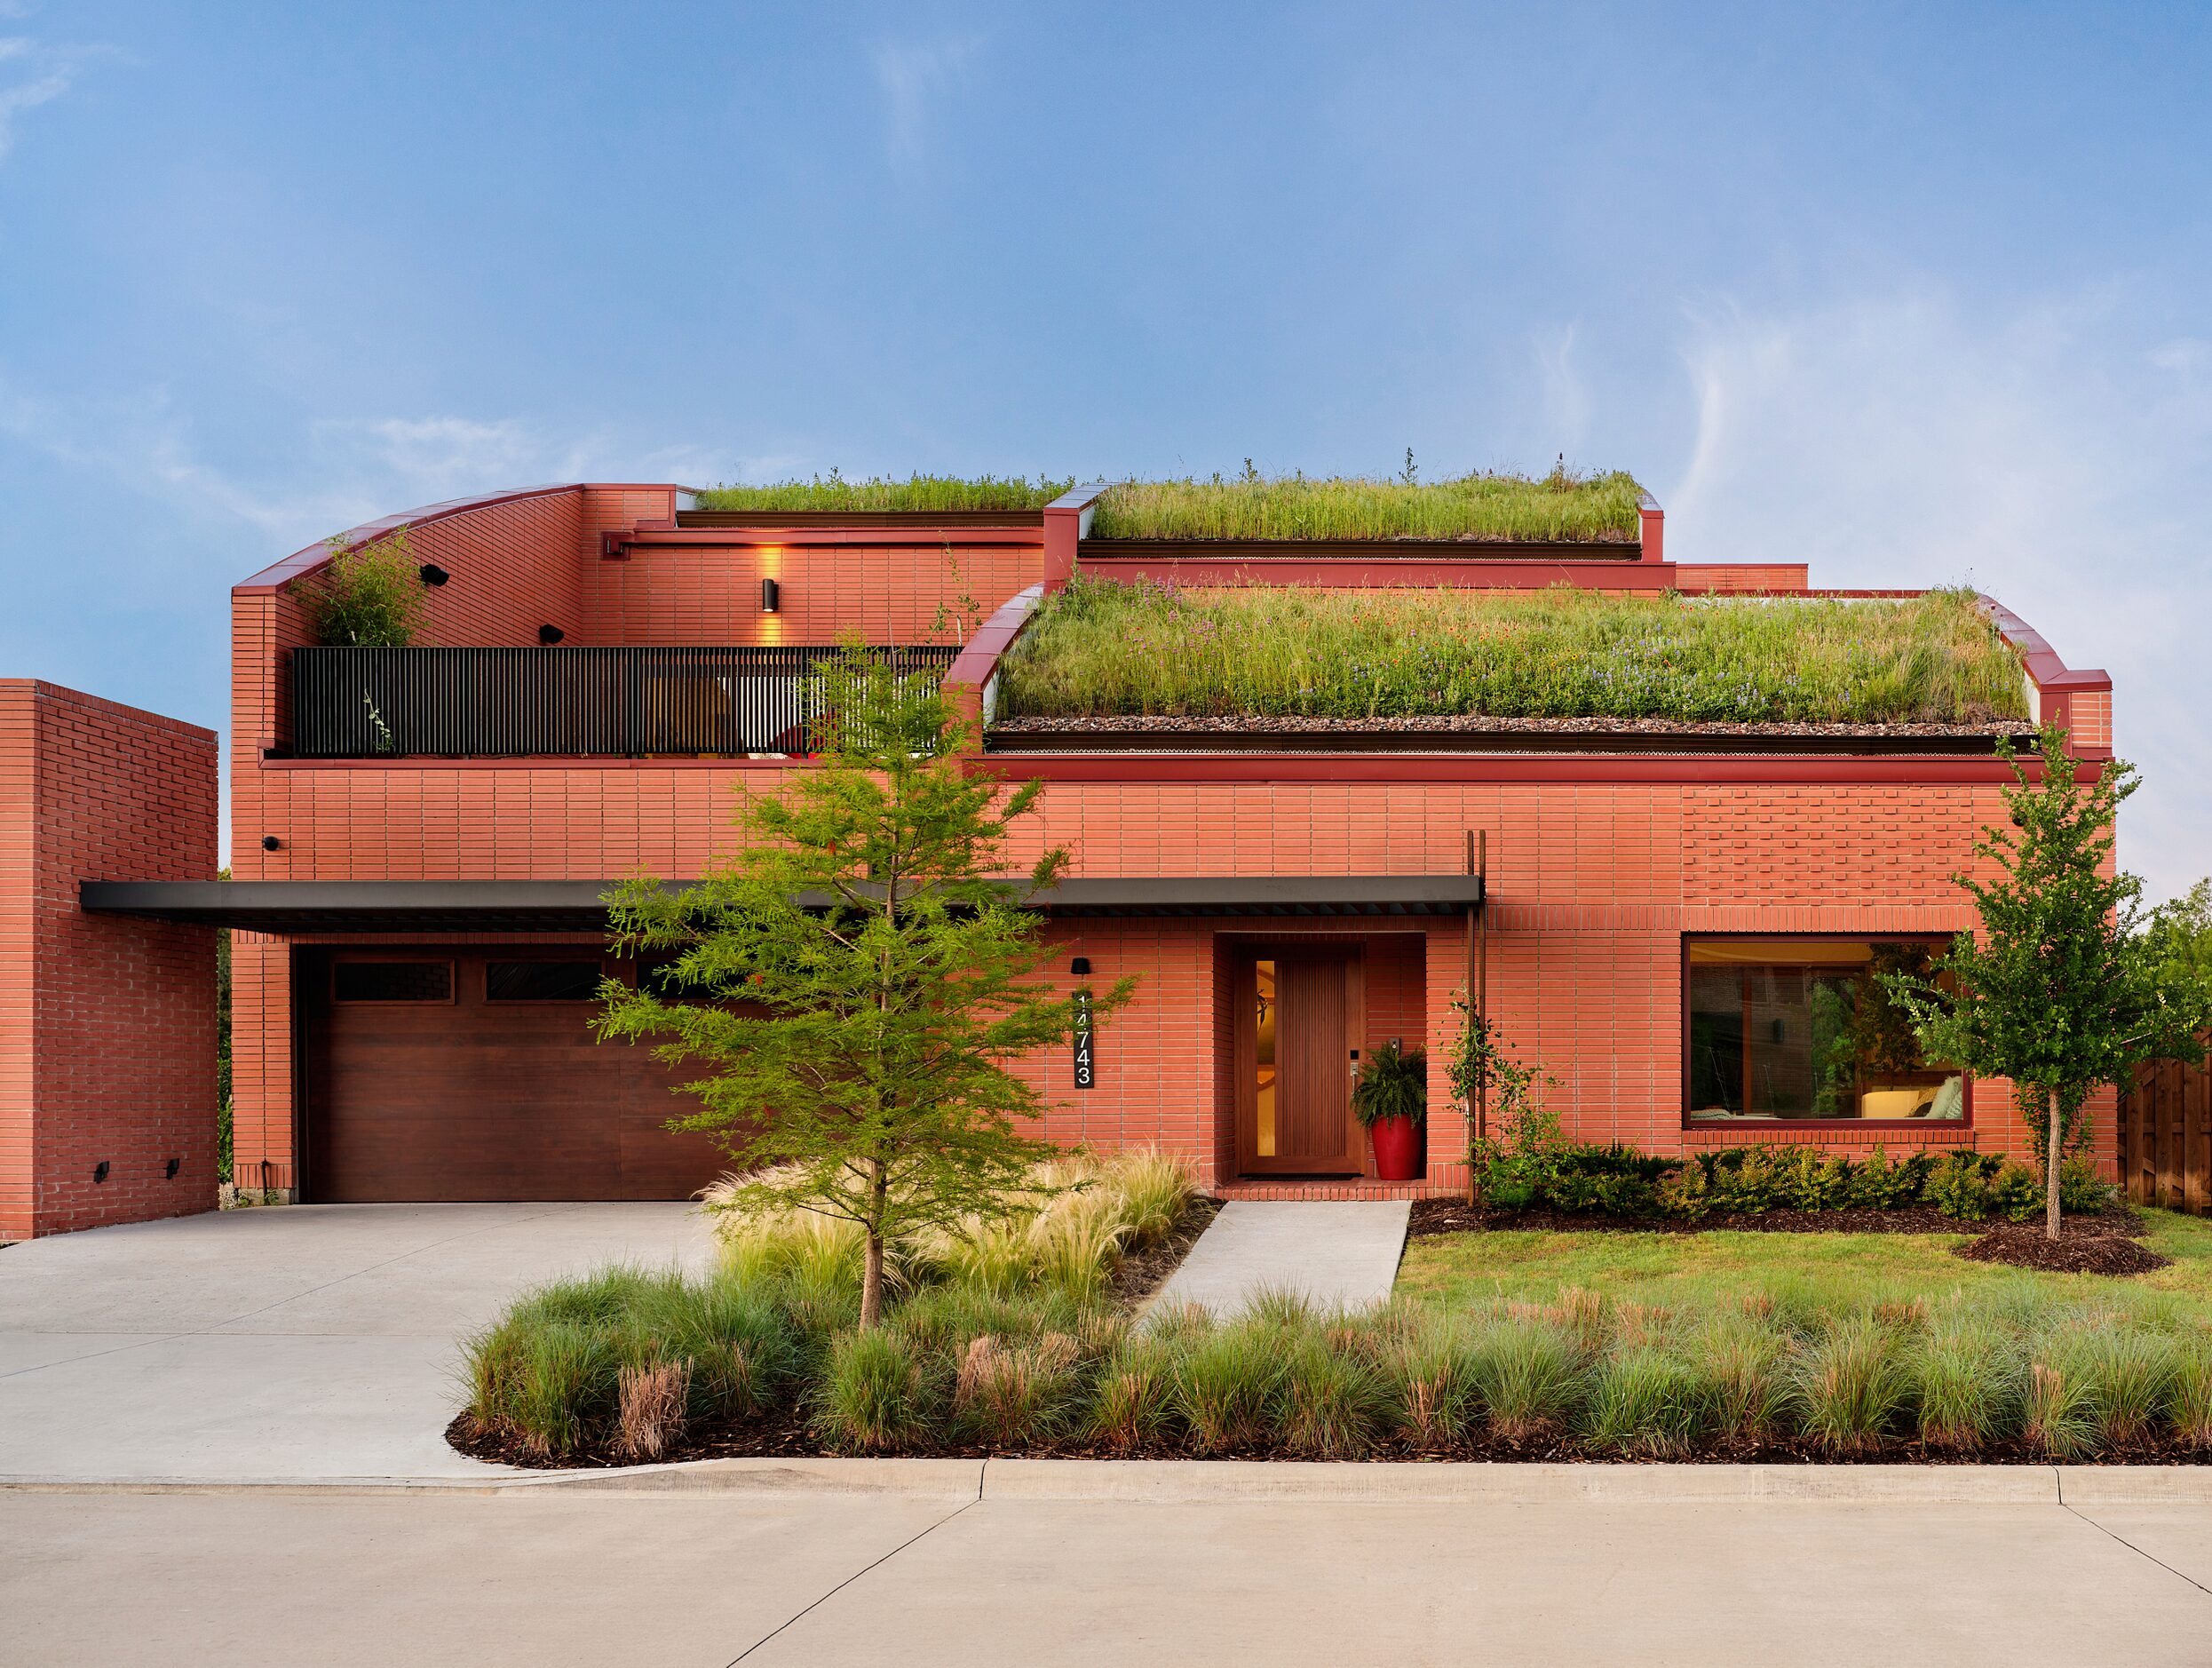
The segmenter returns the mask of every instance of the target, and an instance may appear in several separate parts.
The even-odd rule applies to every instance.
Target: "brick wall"
[[[76,904],[80,879],[205,880],[216,873],[216,738],[210,732],[41,682],[0,680],[0,1237],[19,1237],[208,1210],[215,1204],[215,997],[213,933],[206,928],[82,914]]]
[[[1681,937],[1714,932],[1949,933],[1972,925],[1970,906],[1946,877],[1970,862],[1974,831],[2000,813],[1996,782],[1055,782],[1010,857],[1025,865],[1046,842],[1070,846],[1078,874],[1457,872],[1468,829],[1490,830],[1492,897],[1488,938],[1492,1008],[1511,1046],[1561,1079],[1554,1100],[1575,1134],[1667,1151],[1741,1136],[1681,1128]],[[272,767],[291,842],[270,866],[297,878],[527,878],[652,872],[686,878],[738,842],[730,822],[741,793],[776,791],[794,766],[610,763],[603,766]],[[1055,1140],[1161,1140],[1216,1166],[1221,1052],[1214,1028],[1217,933],[1268,931],[1267,924],[1132,920],[1070,924],[1058,930],[1067,953],[1090,955],[1102,980],[1132,970],[1145,975],[1137,1005],[1103,1034],[1101,1087],[1075,1096],[1058,1057],[1039,1063],[1040,1083],[1067,1105],[1052,1116]],[[1447,1003],[1467,982],[1464,922],[1435,920],[1412,936],[1371,939],[1368,1031],[1434,1046],[1455,1033]],[[242,941],[236,964],[240,1140],[246,1141],[250,1105],[272,1158],[289,1160],[282,948]],[[2025,1149],[2002,1084],[1980,1084],[1970,1134],[1926,1127],[1838,1130],[1834,1143],[1942,1144],[1965,1138],[1988,1148]],[[1455,1113],[1439,1108],[1431,1127],[1431,1180],[1448,1180],[1465,1140]],[[1376,933],[1373,922],[1299,923],[1298,931]],[[2098,1114],[2100,1152],[2110,1153],[2110,1108]]]
[[[942,608],[954,623],[953,642],[1010,596],[1042,577],[1042,546],[874,547],[853,544],[756,546],[644,545],[632,546],[627,558],[592,563],[586,578],[591,633],[583,641],[626,645],[829,644],[850,631],[874,643],[925,641]],[[764,577],[776,579],[781,592],[778,615],[762,613],[760,582]]]

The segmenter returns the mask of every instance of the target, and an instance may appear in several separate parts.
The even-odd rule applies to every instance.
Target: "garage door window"
[[[487,965],[487,1000],[494,1002],[576,1002],[595,1000],[602,977],[601,964],[595,959],[581,961],[492,961]]]
[[[450,1003],[453,998],[453,964],[448,961],[341,961],[333,966],[333,998],[339,1003]]]

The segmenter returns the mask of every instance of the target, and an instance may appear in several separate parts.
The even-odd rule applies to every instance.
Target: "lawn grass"
[[[724,485],[703,489],[697,495],[698,508],[709,511],[835,512],[1034,511],[1042,508],[1072,487],[1072,481],[979,476],[971,478],[917,474],[902,481],[885,477],[848,481],[834,468],[827,477],[762,485]]]
[[[1602,717],[1716,721],[1957,722],[2026,717],[2021,664],[1967,591],[1937,591],[1907,600],[1702,599],[1605,595],[1563,587],[1535,592],[1323,591],[1279,585],[1201,591],[1078,579],[1042,608],[1002,671],[1001,711],[1010,717],[1262,715],[1361,719],[1431,715],[1518,718]]]
[[[2155,1210],[2145,1211],[2150,1248],[2175,1259],[2171,1267],[2126,1278],[2046,1273],[1963,1260],[1950,1254],[1970,1234],[1534,1232],[1509,1229],[1423,1237],[1410,1242],[1397,1283],[1396,1295],[1454,1309],[1478,1308],[1502,1299],[1550,1303],[1574,1288],[1614,1301],[1694,1311],[1740,1307],[1747,1294],[1762,1295],[1790,1308],[1854,1311],[1960,1295],[1977,1304],[2013,1310],[2087,1302],[2156,1326],[2212,1328],[2212,1221]]]
[[[1098,504],[1090,536],[1099,539],[1306,540],[1423,539],[1561,542],[1626,542],[1638,538],[1640,488],[1631,475],[1620,472],[1582,475],[1562,470],[1540,480],[1510,473],[1479,473],[1423,485],[1394,480],[1259,475],[1130,482],[1110,488]]]

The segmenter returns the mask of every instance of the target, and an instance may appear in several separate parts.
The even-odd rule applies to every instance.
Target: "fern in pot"
[[[1378,1180],[1409,1180],[1418,1178],[1423,1164],[1427,1092],[1427,1067],[1423,1050],[1403,1051],[1394,1040],[1371,1052],[1361,1068],[1352,1095],[1353,1115],[1372,1137]]]

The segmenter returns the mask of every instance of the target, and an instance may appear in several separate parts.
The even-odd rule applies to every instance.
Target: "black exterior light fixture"
[[[555,625],[547,623],[538,628],[537,638],[540,645],[550,647],[559,643],[565,639],[565,631]]]
[[[103,1160],[97,1163],[94,1168],[92,1179],[95,1184],[104,1184],[110,1172],[110,1164],[108,1161]]]
[[[774,578],[764,577],[761,582],[761,609],[764,614],[773,615],[780,612],[780,584]]]
[[[419,569],[419,576],[424,584],[433,587],[444,586],[451,576],[448,571],[434,563],[424,563]]]
[[[1072,959],[1069,970],[1071,976],[1089,976],[1092,971],[1090,961],[1088,957],[1079,956]]]
[[[272,834],[263,836],[261,842],[263,849],[273,852],[281,848],[282,841],[279,837]]]
[[[171,1157],[166,1161],[165,1171],[165,1179],[173,1180],[178,1176],[181,1168],[181,1160],[176,1157]]]

